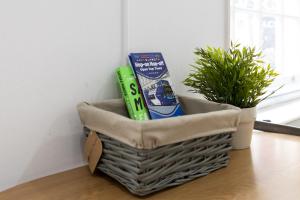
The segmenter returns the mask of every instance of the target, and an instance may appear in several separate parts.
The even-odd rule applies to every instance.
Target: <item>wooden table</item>
[[[87,166],[50,176],[21,185],[0,193],[0,200],[13,199],[43,200],[54,199],[99,199],[107,200],[111,199],[122,200],[140,199],[159,200],[183,200],[226,199],[230,200],[234,199],[241,200],[249,199],[292,200],[300,200],[300,136],[295,136],[278,134],[261,132],[255,132],[253,138],[251,149],[235,151],[231,151],[231,158],[229,166],[214,172],[209,175],[177,187],[171,188],[143,198],[140,198],[132,195],[128,192],[119,184],[103,174],[90,175]]]

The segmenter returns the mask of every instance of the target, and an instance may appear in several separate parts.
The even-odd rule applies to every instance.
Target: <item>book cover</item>
[[[122,67],[118,67],[116,71],[117,75],[118,83],[120,87],[121,92],[127,108],[130,118],[136,120],[145,120],[149,119],[148,115],[148,111],[146,107],[145,106],[142,96],[140,92],[134,75],[130,66],[120,66]]]
[[[130,53],[129,56],[129,60],[132,68],[135,74],[144,97],[149,113],[151,119],[157,119],[170,117],[184,115],[183,111],[176,96],[175,95],[171,84],[169,72],[166,65],[163,57],[161,53]]]

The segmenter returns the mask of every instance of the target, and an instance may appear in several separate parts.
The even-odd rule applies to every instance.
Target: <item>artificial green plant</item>
[[[234,44],[231,42],[230,48],[226,50],[219,48],[208,47],[206,48],[197,48],[195,52],[196,57],[195,64],[192,65],[192,71],[184,81],[184,84],[191,87],[192,92],[203,94],[206,99],[217,102],[231,104],[243,108],[248,108],[253,107],[271,95],[275,93],[275,91],[267,93],[267,89],[278,75],[278,74],[270,65],[265,63],[262,59],[262,52],[257,50],[253,47],[241,47],[240,44]]]

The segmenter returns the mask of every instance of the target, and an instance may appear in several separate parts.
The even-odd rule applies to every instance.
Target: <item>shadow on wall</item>
[[[50,127],[48,134],[45,136],[44,140],[36,150],[36,153],[28,163],[26,168],[19,179],[18,184],[42,177],[63,171],[85,165],[83,150],[84,138],[83,130],[76,110],[75,109],[71,112],[62,115],[54,121]]]

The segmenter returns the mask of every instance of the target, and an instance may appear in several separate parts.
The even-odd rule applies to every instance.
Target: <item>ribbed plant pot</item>
[[[236,132],[233,135],[232,144],[232,148],[235,149],[245,149],[250,147],[252,138],[252,134],[254,126],[254,123],[256,119],[256,107],[251,107],[253,108],[245,108],[241,109],[240,119],[240,123],[238,127]]]

